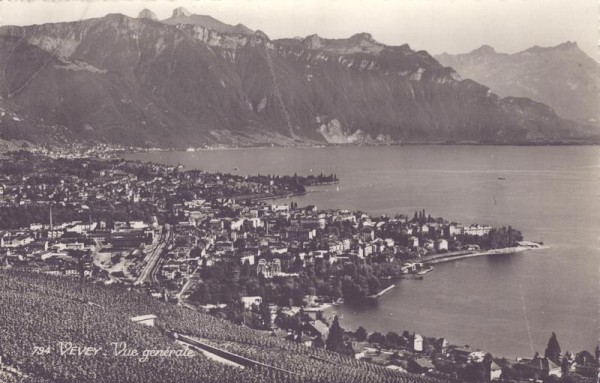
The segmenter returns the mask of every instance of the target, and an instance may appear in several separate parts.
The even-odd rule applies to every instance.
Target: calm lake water
[[[336,173],[340,180],[339,185],[314,187],[308,195],[287,200],[305,204],[315,204],[320,208],[344,208],[364,211],[373,215],[402,213],[409,214],[423,208],[434,217],[439,216],[466,224],[510,225],[521,230],[527,240],[542,240],[552,248],[510,255],[499,255],[467,259],[439,265],[421,281],[406,280],[398,281],[395,288],[381,298],[376,306],[359,310],[344,306],[336,308],[346,329],[362,325],[370,331],[414,331],[429,336],[445,337],[453,344],[468,344],[500,356],[532,356],[535,351],[543,352],[551,332],[555,331],[563,351],[593,350],[600,336],[600,147],[397,146],[392,147],[286,148],[251,149],[185,152],[162,152],[128,155],[127,158],[175,165],[179,163],[189,168],[247,174],[285,174]]]

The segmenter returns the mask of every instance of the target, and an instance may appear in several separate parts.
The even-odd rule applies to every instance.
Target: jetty
[[[367,298],[372,299],[377,299],[395,287],[395,285],[393,284],[382,290],[378,293],[373,295],[367,296]]]

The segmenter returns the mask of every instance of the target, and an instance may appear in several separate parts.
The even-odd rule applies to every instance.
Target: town
[[[147,293],[159,300],[203,312],[309,347],[324,348],[388,368],[445,379],[466,381],[547,379],[569,376],[578,381],[592,381],[596,375],[599,349],[595,356],[586,351],[562,354],[554,333],[543,357],[538,355],[515,360],[500,359],[475,348],[450,344],[446,338],[433,338],[411,332],[368,333],[364,327],[345,332],[330,309],[341,304],[357,305],[372,304],[394,286],[394,280],[426,278],[436,263],[477,255],[521,251],[541,245],[523,240],[521,233],[511,227],[495,228],[479,224],[465,225],[429,215],[424,209],[409,215],[372,217],[362,212],[343,210],[320,210],[315,206],[299,206],[292,197],[306,193],[308,187],[339,182],[335,174],[245,176],[189,170],[180,167],[105,158],[53,158],[44,154],[21,151],[9,153],[0,163],[0,267],[81,279],[108,285],[121,285]],[[290,196],[288,203],[268,201]],[[152,315],[139,320],[154,320]]]

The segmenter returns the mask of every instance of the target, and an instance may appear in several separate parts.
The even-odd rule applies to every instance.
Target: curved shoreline
[[[465,254],[450,255],[444,256],[433,256],[434,258],[421,261],[424,264],[436,264],[440,263],[449,262],[462,259],[482,256],[486,255],[507,254],[511,254],[523,252],[533,250],[537,250],[541,249],[548,248],[543,246],[537,247],[533,247],[518,246],[514,247],[509,247],[505,248],[488,250],[484,251],[478,251]]]

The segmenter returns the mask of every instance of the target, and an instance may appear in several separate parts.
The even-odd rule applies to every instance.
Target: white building
[[[413,350],[418,352],[422,352],[423,350],[423,338],[421,335],[417,334],[414,335],[413,346]]]
[[[475,224],[467,227],[464,227],[463,233],[466,235],[479,236],[483,236],[489,234],[491,227],[486,225],[487,226]]]
[[[245,296],[241,298],[244,305],[245,309],[249,309],[254,305],[260,305],[262,302],[262,297],[258,296]]]
[[[438,251],[444,250],[448,250],[448,241],[445,239],[440,239],[436,241],[435,246]]]

